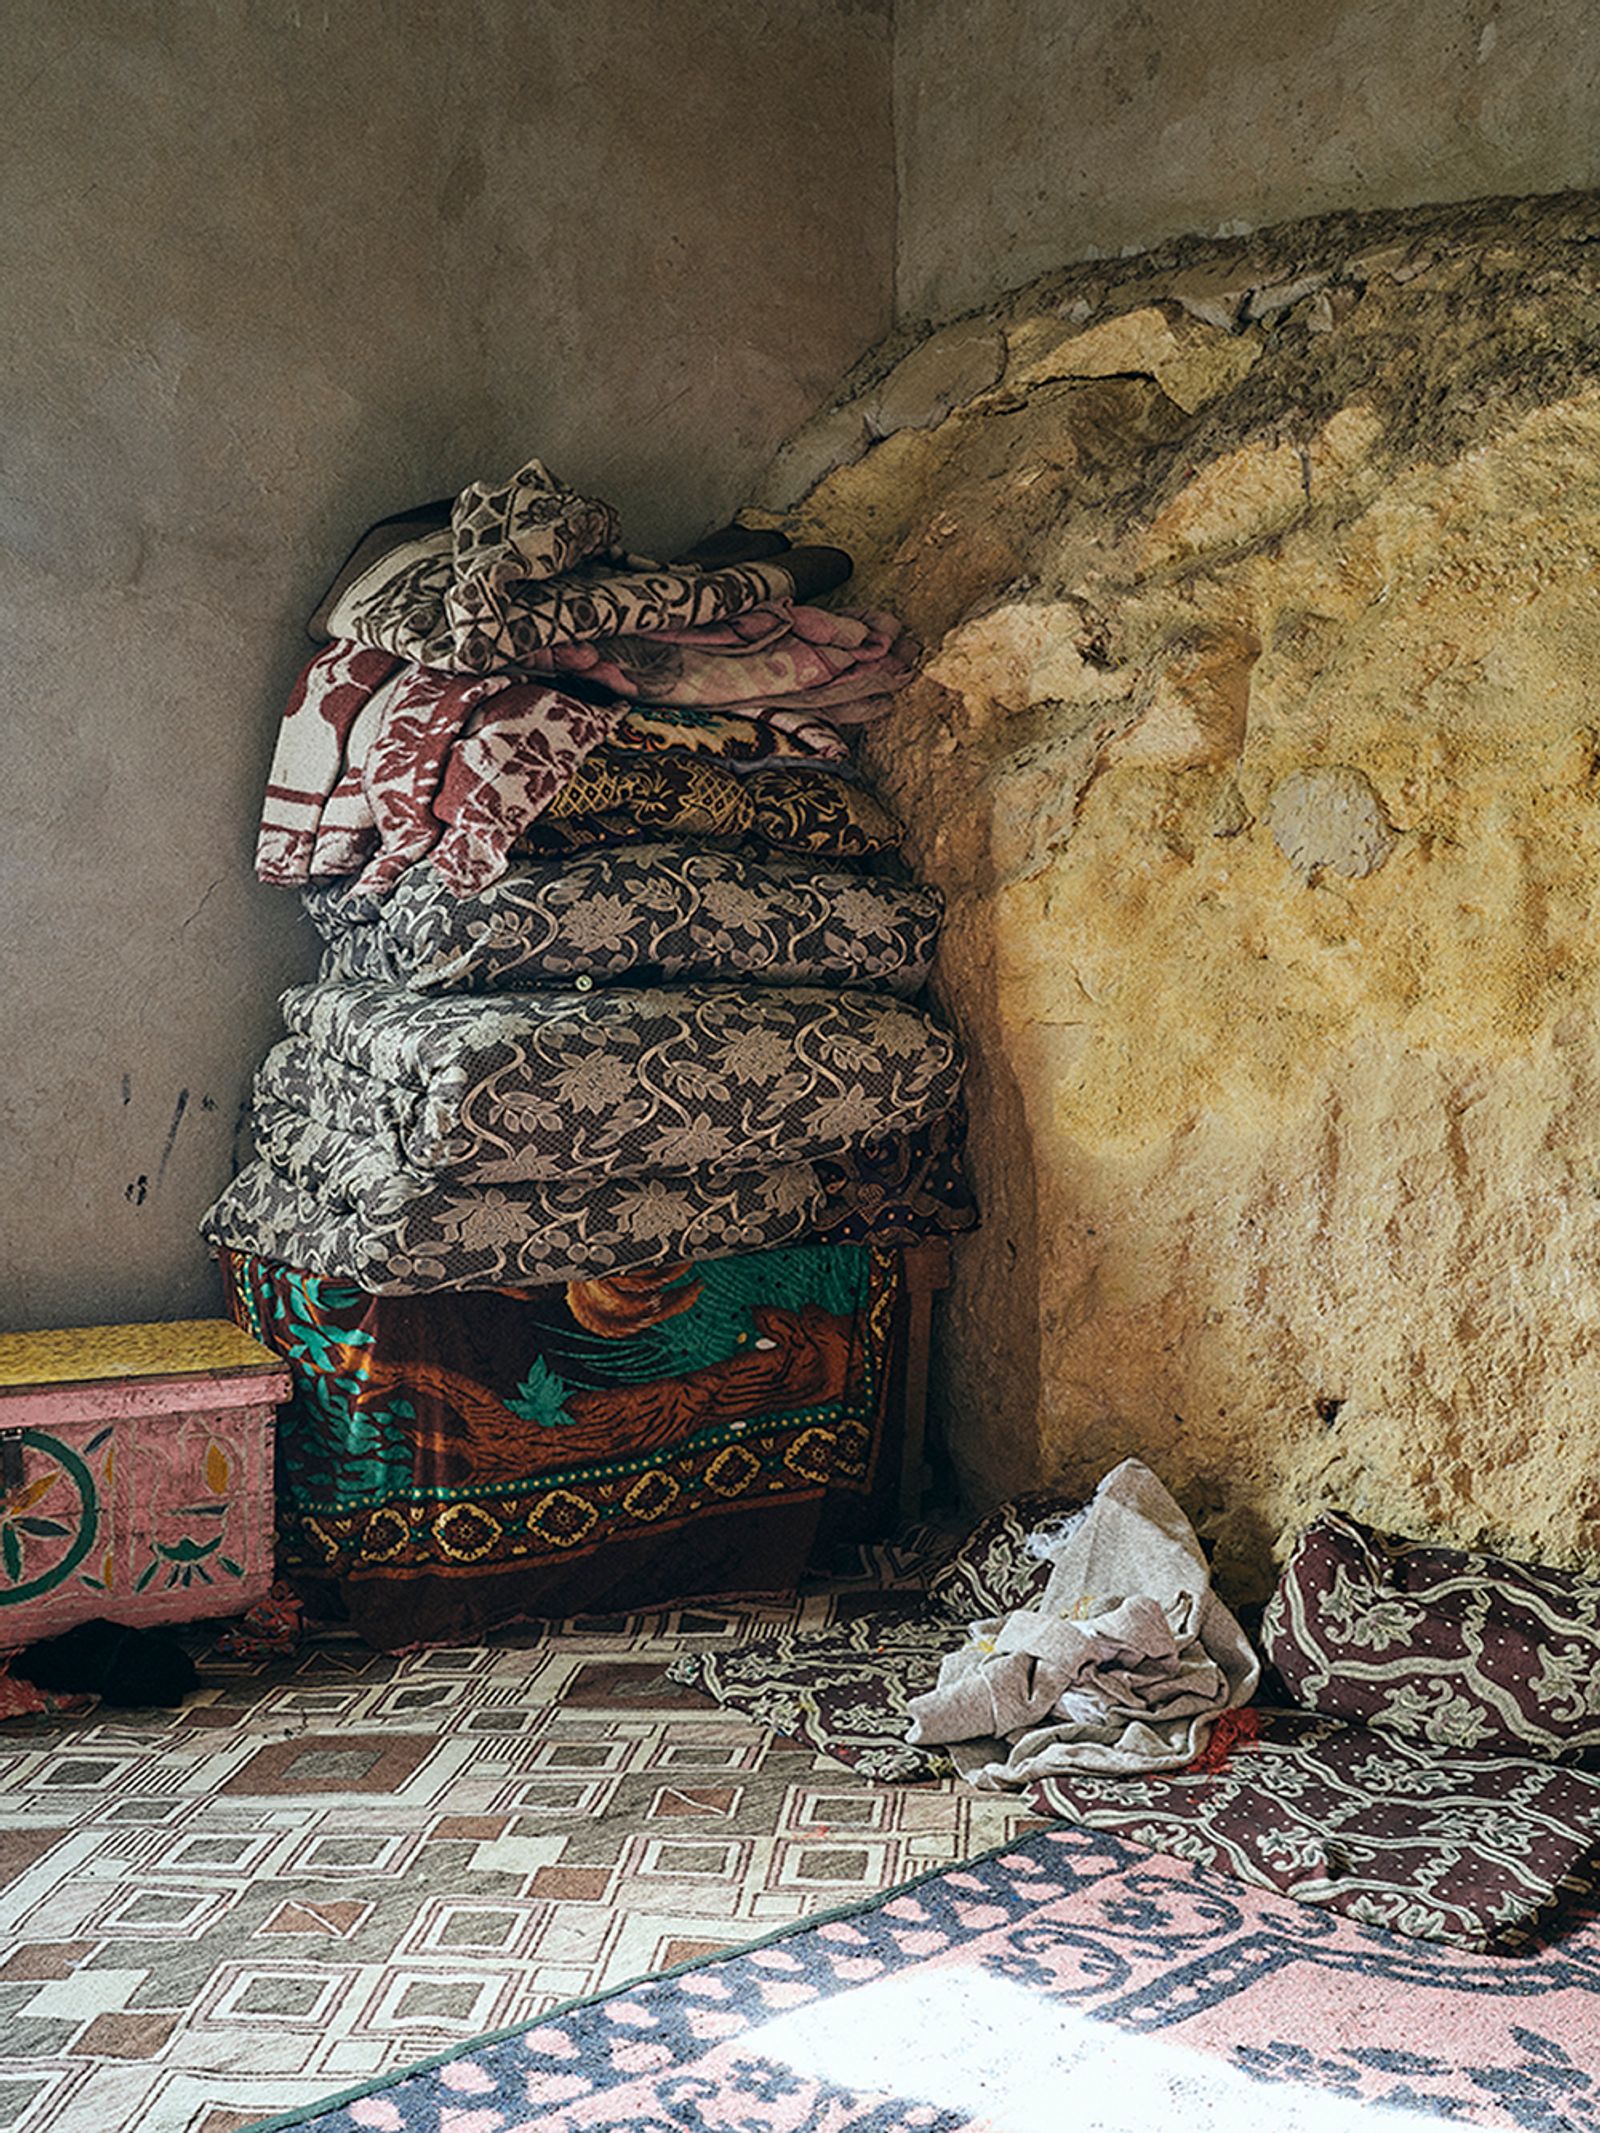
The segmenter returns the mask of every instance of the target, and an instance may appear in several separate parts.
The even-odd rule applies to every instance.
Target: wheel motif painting
[[[9,1495],[0,1514],[0,1609],[33,1600],[68,1581],[91,1554],[100,1532],[102,1495],[88,1461],[102,1452],[108,1471],[111,1430],[108,1426],[91,1439],[81,1453],[54,1435],[27,1428],[19,1433],[26,1458],[22,1484]],[[102,1587],[104,1580],[87,1574],[81,1582]]]

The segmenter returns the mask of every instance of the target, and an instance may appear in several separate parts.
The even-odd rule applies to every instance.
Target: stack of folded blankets
[[[385,1294],[536,1286],[813,1241],[907,1244],[967,1227],[975,1217],[959,1170],[961,1061],[954,1038],[913,1000],[926,978],[941,913],[937,893],[907,880],[894,854],[899,831],[856,772],[848,730],[886,713],[914,655],[891,618],[808,605],[848,575],[849,558],[737,527],[669,566],[623,555],[610,507],[566,489],[535,460],[499,489],[480,487],[374,530],[355,552],[315,624],[329,639],[297,682],[282,724],[257,851],[262,879],[300,888],[326,947],[318,980],[284,996],[287,1033],[259,1069],[252,1116],[258,1156],[226,1189],[204,1223],[215,1245]]]

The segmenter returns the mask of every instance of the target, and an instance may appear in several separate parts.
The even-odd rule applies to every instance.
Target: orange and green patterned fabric
[[[371,1641],[387,1646],[462,1634],[514,1616],[606,1611],[696,1595],[791,1591],[820,1537],[849,1538],[872,1530],[881,1512],[901,1277],[899,1252],[843,1243],[803,1246],[524,1290],[385,1297],[239,1253],[222,1254],[230,1308],[239,1324],[287,1360],[296,1388],[278,1439],[279,1558],[298,1580],[336,1589],[343,1609]]]

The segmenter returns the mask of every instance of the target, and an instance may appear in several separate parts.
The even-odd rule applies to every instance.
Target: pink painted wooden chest
[[[21,1645],[99,1615],[139,1626],[241,1612],[268,1593],[274,1573],[273,1444],[276,1405],[290,1396],[284,1362],[225,1320],[61,1330],[0,1337],[0,1648]]]

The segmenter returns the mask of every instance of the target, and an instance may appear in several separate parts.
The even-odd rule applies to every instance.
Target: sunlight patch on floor
[[[997,2133],[1058,2133],[1069,2121],[1075,2133],[1149,2133],[1152,2128],[1182,2123],[1185,2133],[1232,2133],[1270,2117],[1274,2133],[1352,2133],[1369,2122],[1369,2103],[1285,2083],[1263,2084],[1217,2056],[1116,2028],[1018,1984],[974,1968],[954,1966],[867,1983],[814,2005],[786,2012],[749,2033],[745,2045],[803,2077],[928,2107],[928,2116],[960,2108]],[[1440,2125],[1436,2114],[1384,2107],[1385,2133]]]

